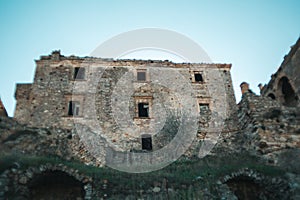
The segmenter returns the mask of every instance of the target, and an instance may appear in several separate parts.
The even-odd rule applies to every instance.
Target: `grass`
[[[168,181],[168,187],[177,191],[177,195],[175,199],[185,199],[186,196],[193,197],[203,195],[198,192],[208,187],[210,191],[214,190],[216,182],[220,177],[246,167],[252,169],[269,176],[279,176],[285,173],[280,169],[270,166],[264,165],[255,158],[250,156],[240,155],[233,155],[226,157],[217,157],[207,156],[206,158],[199,160],[179,160],[160,170],[148,173],[132,174],[111,169],[107,167],[99,168],[91,166],[88,166],[76,161],[68,161],[62,160],[56,157],[43,157],[9,154],[2,154],[0,157],[0,173],[17,162],[20,166],[21,169],[26,169],[31,166],[38,166],[46,163],[57,164],[61,164],[77,170],[85,175],[93,177],[94,185],[96,189],[106,193],[110,196],[124,194],[122,195],[137,193],[142,190],[148,190],[154,187],[154,182],[161,183],[165,177]],[[108,186],[105,190],[102,188],[104,179],[108,181]]]

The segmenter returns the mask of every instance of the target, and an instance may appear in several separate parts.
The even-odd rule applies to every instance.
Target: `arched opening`
[[[283,105],[292,107],[297,105],[297,101],[298,99],[294,91],[294,90],[291,85],[288,78],[286,77],[282,77],[279,82],[278,85],[278,91],[279,89],[282,95],[282,100]]]
[[[40,174],[33,178],[29,184],[30,199],[34,200],[41,199],[45,200],[64,199],[64,200],[69,199],[84,199],[85,191],[82,183],[66,173],[61,171],[47,171],[41,174]]]
[[[268,98],[269,97],[274,100],[276,99],[275,95],[273,93],[269,93],[271,94],[268,94]]]
[[[259,199],[264,191],[264,188],[263,188],[256,183],[251,179],[249,177],[243,176],[239,176],[226,182],[229,188],[234,194],[238,199],[249,200],[255,199]]]

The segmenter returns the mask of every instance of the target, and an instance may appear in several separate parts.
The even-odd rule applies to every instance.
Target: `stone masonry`
[[[261,93],[263,96],[267,96],[271,98],[276,100],[282,104],[291,107],[300,106],[300,100],[299,102],[300,92],[300,76],[299,78],[300,70],[300,37],[295,44],[291,48],[290,52],[285,56],[283,61],[276,73],[273,74],[269,83],[261,88]]]
[[[198,140],[209,131],[209,121],[202,118],[211,113],[218,113],[225,122],[224,127],[229,130],[236,125],[226,120],[236,112],[235,101],[230,72],[231,64],[223,64],[173,63],[168,61],[142,60],[117,60],[88,57],[64,56],[58,51],[53,51],[51,55],[41,57],[36,63],[36,70],[33,84],[17,84],[15,97],[17,102],[14,118],[20,123],[25,124],[31,127],[73,129],[74,123],[85,124],[100,136],[105,138],[113,148],[123,151],[157,150],[169,143],[177,132],[180,120],[185,114],[183,110],[185,105],[193,105],[191,112],[193,116],[198,122]],[[189,86],[191,93],[187,94]]]
[[[0,99],[0,116],[2,116],[7,117],[8,115],[6,110],[2,102],[1,97]]]

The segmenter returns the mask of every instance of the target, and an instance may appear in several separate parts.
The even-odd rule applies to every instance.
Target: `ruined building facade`
[[[241,83],[242,98],[238,105],[235,104],[230,75],[230,65],[222,64],[176,64],[165,61],[114,60],[95,58],[64,57],[57,51],[36,61],[37,65],[35,79],[32,84],[18,84],[16,93],[17,103],[15,118],[19,123],[10,118],[0,116],[0,151],[11,156],[2,160],[1,167],[5,169],[0,175],[0,199],[75,199],[181,199],[185,197],[191,199],[300,199],[300,125],[299,88],[299,39],[284,60],[278,71],[272,77],[270,82],[262,88],[261,95],[254,94],[246,82]],[[224,122],[222,132],[217,143],[206,158],[181,159],[172,166],[153,174],[134,174],[118,173],[104,168],[97,173],[94,168],[78,165],[77,161],[86,165],[101,166],[107,165],[113,168],[108,162],[111,157],[105,150],[102,156],[91,154],[83,144],[76,127],[81,124],[87,125],[85,131],[101,136],[99,141],[116,149],[126,151],[127,155],[137,154],[137,150],[154,150],[145,154],[151,154],[168,143],[178,128],[181,116],[190,122],[196,119],[198,123],[198,133],[190,149],[209,140],[216,123]],[[132,163],[133,157],[128,156],[120,161],[126,165]],[[184,112],[183,106],[187,107],[192,114]],[[150,164],[145,158],[144,164]],[[190,150],[183,155],[190,154]],[[172,156],[173,151],[167,153]],[[129,165],[130,169],[136,165]]]
[[[53,127],[67,129],[74,129],[74,120],[78,123],[84,123],[91,129],[103,137],[110,143],[124,150],[156,150],[168,143],[176,133],[180,122],[184,115],[190,115],[196,118],[198,129],[198,139],[204,136],[208,130],[208,121],[210,113],[217,113],[222,116],[226,129],[231,129],[231,124],[226,121],[235,111],[235,99],[230,72],[231,64],[223,64],[173,63],[168,61],[118,60],[86,57],[64,56],[58,51],[54,51],[50,56],[42,56],[36,63],[34,82],[30,84],[17,84],[15,96],[17,103],[14,117],[19,123],[34,127]],[[185,105],[191,105],[191,112],[184,114]]]
[[[290,107],[300,107],[300,76],[299,78],[300,70],[300,37],[295,44],[291,48],[290,52],[285,56],[283,61],[276,73],[271,76],[271,79],[268,84],[261,88],[261,92],[262,96],[267,96],[280,102],[282,105]]]

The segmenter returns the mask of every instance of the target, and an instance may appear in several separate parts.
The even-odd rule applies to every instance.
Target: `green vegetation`
[[[105,191],[109,196],[123,194],[131,194],[143,190],[153,188],[155,183],[161,184],[164,180],[168,180],[168,188],[176,189],[177,193],[176,199],[186,199],[186,197],[193,198],[196,194],[198,198],[206,187],[212,192],[217,181],[220,177],[246,167],[257,171],[263,174],[271,176],[279,176],[284,173],[281,169],[270,166],[264,165],[256,158],[248,155],[229,155],[225,157],[207,156],[206,158],[199,160],[200,159],[188,160],[183,158],[160,170],[148,173],[132,174],[111,169],[107,167],[99,168],[91,166],[88,166],[76,161],[68,161],[62,160],[56,157],[42,157],[11,154],[4,155],[0,155],[0,173],[9,167],[13,166],[16,161],[21,169],[26,169],[31,166],[32,167],[41,165],[46,163],[57,164],[62,164],[71,168],[76,169],[81,173],[93,177],[94,183],[97,189],[101,191],[104,180],[107,181],[107,188]]]

